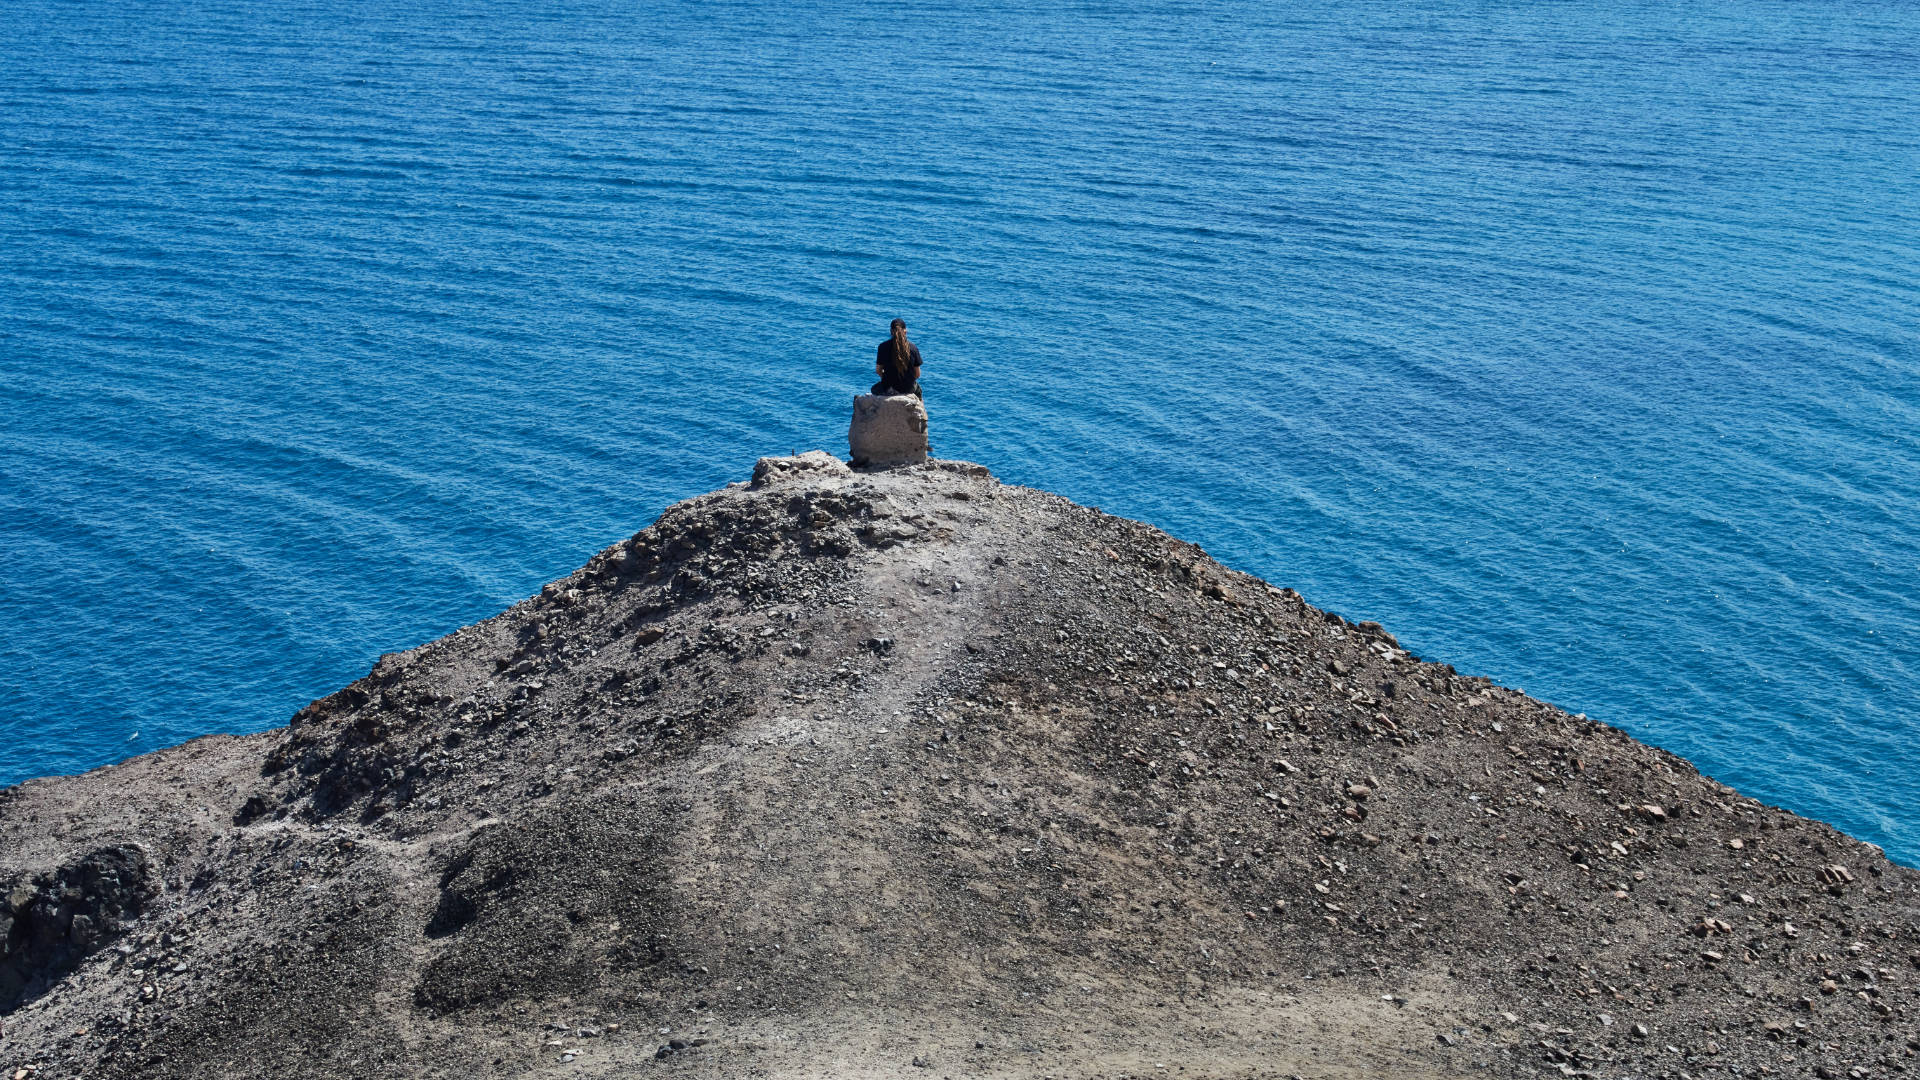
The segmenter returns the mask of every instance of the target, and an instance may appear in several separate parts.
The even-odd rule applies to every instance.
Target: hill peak
[[[996,481],[980,466],[942,461],[864,474],[819,453],[761,461],[750,481],[687,501],[502,615],[378,662],[367,676],[260,736],[202,740],[79,777],[33,781],[0,798],[0,866],[15,935],[55,946],[11,951],[4,1054],[54,1075],[526,1075],[624,1076],[645,1067],[692,1075],[947,1076],[1271,1075],[1645,1075],[1682,1069],[1839,1068],[1906,1053],[1920,949],[1915,873],[1831,829],[1744,798],[1620,732],[1407,653],[1384,628],[1329,614],[1147,526]],[[72,916],[103,893],[100,851],[113,851],[118,900],[76,933]]]

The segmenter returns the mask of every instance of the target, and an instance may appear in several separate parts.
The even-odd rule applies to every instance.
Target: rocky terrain
[[[983,1077],[1892,1076],[1920,1069],[1920,875],[1832,829],[1743,797],[1618,731],[1403,651],[1386,628],[1321,611],[1153,529],[943,461],[860,475],[819,453],[760,462],[752,481],[688,501],[503,615],[376,663],[368,675],[259,736],[207,738],[77,777],[36,780],[0,794],[0,1077]]]

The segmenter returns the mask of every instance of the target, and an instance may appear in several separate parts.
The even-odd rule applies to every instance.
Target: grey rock
[[[863,395],[856,398],[848,435],[851,456],[854,466],[881,467],[926,462],[929,451],[927,414],[920,397]]]
[[[846,464],[822,450],[813,450],[789,457],[763,457],[757,461],[752,474],[751,488],[762,489],[791,481],[808,481],[837,476],[851,476],[851,471]]]

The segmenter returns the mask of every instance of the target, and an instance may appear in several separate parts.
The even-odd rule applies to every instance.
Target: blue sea
[[[740,3],[9,0],[0,39],[0,783],[86,769],[209,732],[257,732],[365,672],[374,658],[494,614],[683,498],[746,476],[756,455],[843,446],[847,415],[890,317],[904,317],[924,354],[936,452],[1156,525],[1351,618],[1381,620],[1410,648],[1625,728],[1749,794],[1829,821],[1920,863],[1920,5],[1900,2],[1326,2]]]

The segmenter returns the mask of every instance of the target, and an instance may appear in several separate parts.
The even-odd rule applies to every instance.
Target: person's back
[[[891,324],[891,336],[877,348],[876,371],[881,380],[873,386],[870,392],[877,395],[921,395],[918,379],[921,367],[921,356],[918,347],[908,340],[904,320],[894,319]]]

